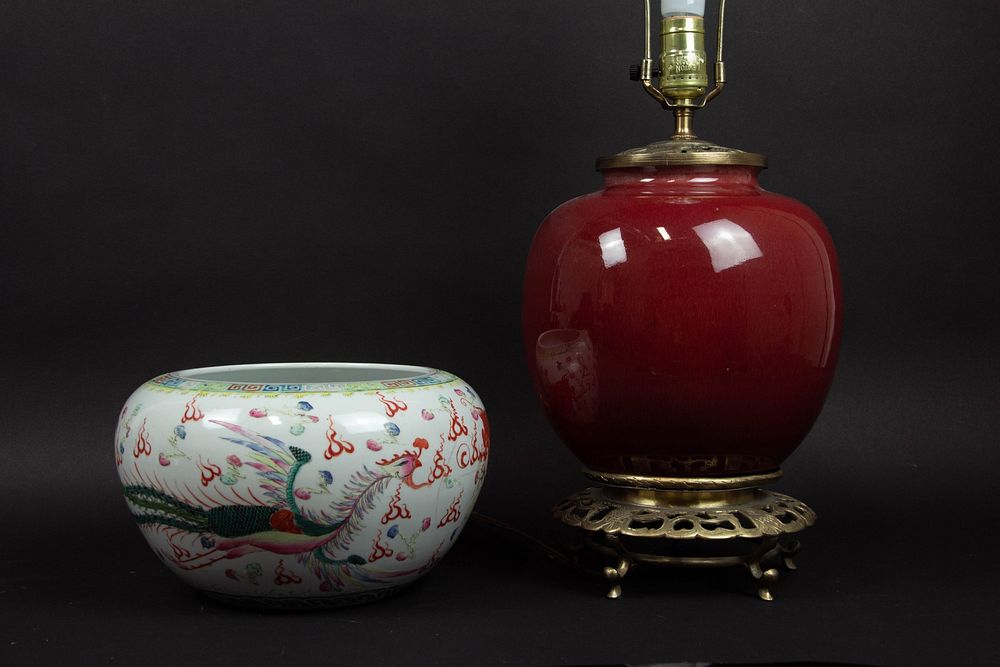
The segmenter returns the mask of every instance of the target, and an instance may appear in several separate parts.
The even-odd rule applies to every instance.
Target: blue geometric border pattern
[[[435,371],[434,373],[413,378],[381,381],[326,383],[278,384],[233,383],[195,380],[169,373],[151,379],[147,383],[158,388],[201,393],[246,393],[257,394],[348,393],[389,389],[404,389],[445,384],[457,380],[456,376],[443,371]]]

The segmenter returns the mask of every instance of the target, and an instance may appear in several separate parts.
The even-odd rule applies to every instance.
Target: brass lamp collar
[[[685,140],[671,139],[650,144],[644,147],[629,149],[612,156],[598,158],[596,166],[597,170],[602,171],[613,169],[647,167],[733,165],[766,168],[768,159],[763,155],[720,146],[710,142],[696,139]]]

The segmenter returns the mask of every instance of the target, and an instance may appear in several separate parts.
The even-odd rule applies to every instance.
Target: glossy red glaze
[[[718,475],[772,471],[792,452],[812,427],[830,386],[838,352],[842,310],[840,281],[832,242],[820,219],[802,203],[760,189],[755,167],[674,167],[608,171],[604,190],[572,200],[551,213],[537,233],[528,259],[523,304],[523,341],[536,386],[549,417],[566,445],[592,470],[649,475]]]

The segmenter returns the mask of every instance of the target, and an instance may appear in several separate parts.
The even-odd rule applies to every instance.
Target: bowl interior
[[[218,382],[264,384],[321,383],[331,384],[375,381],[406,380],[433,374],[436,370],[426,367],[364,363],[270,363],[246,365],[220,366],[185,370],[173,374],[184,378],[206,382]]]

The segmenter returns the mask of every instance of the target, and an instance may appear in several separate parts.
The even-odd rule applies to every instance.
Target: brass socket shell
[[[659,89],[666,97],[671,98],[682,104],[697,98],[706,92],[708,85],[707,59],[705,49],[704,18],[697,16],[675,16],[663,19],[661,26],[661,76],[659,82]]]

